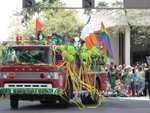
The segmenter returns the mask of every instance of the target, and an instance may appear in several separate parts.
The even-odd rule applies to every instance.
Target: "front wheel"
[[[14,96],[16,95],[10,95],[10,105],[11,109],[18,109],[18,107],[19,101],[17,97]]]
[[[54,100],[48,101],[50,100],[47,101],[43,100],[45,101],[41,100],[40,103],[44,105],[53,105],[57,102]]]

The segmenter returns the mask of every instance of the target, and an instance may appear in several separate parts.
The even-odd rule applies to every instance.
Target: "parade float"
[[[47,104],[58,103],[64,106],[68,105],[70,103],[74,103],[80,108],[85,108],[86,104],[91,104],[100,105],[104,100],[103,94],[107,87],[107,73],[105,69],[106,65],[107,59],[109,59],[109,55],[112,56],[112,53],[109,36],[104,27],[99,32],[100,37],[96,37],[95,33],[90,33],[86,39],[80,43],[78,38],[76,41],[81,44],[77,47],[76,44],[68,42],[64,42],[64,38],[59,34],[55,33],[50,36],[45,36],[43,32],[39,32],[38,38],[32,37],[25,41],[21,36],[17,35],[16,40],[16,44],[10,45],[1,46],[0,51],[0,56],[2,60],[0,68],[0,94],[6,94],[10,95],[10,105],[12,109],[17,109],[19,100],[31,100],[29,101],[39,100],[43,104]]]

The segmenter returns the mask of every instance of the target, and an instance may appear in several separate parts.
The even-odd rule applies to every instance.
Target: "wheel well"
[[[70,76],[68,76],[67,83],[67,87],[66,92],[67,90],[67,96],[69,96],[69,98],[73,98],[73,84]]]
[[[71,82],[71,77],[69,75],[68,78],[69,82]]]
[[[101,82],[99,77],[96,77],[96,84],[100,84],[99,85],[98,89],[101,89]]]

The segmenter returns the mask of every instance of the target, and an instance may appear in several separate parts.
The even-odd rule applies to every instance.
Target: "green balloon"
[[[97,47],[93,47],[91,51],[92,51],[92,55],[98,55],[99,49]]]
[[[84,60],[87,60],[89,55],[88,54],[87,52],[84,52],[80,54],[80,58]]]
[[[83,52],[87,52],[88,50],[86,46],[84,44],[81,48],[82,53]]]
[[[60,47],[59,47],[62,53],[65,49],[65,46],[64,45],[60,45]]]
[[[67,60],[68,62],[72,62],[75,61],[75,57],[72,55],[67,55]]]
[[[75,55],[76,51],[75,47],[71,45],[70,44],[67,48],[67,50],[68,54]]]

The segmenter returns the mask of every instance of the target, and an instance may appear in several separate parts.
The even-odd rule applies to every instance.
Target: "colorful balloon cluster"
[[[96,94],[98,96],[102,94],[92,85],[90,84],[92,84],[89,77],[88,76],[88,72],[90,68],[88,67],[92,67],[89,65],[94,64],[95,66],[93,67],[96,67],[96,63],[92,61],[94,57],[94,59],[96,59],[100,57],[101,56],[98,48],[95,46],[90,49],[87,48],[85,44],[83,44],[83,46],[79,49],[81,50],[77,50],[73,45],[60,45],[59,48],[65,61],[67,62],[67,63],[66,67],[67,65],[68,72],[71,78],[74,90],[76,91],[80,90],[80,88],[81,86],[85,88],[88,92],[89,91],[93,99],[94,98]],[[76,71],[74,63],[77,59],[76,58],[78,55],[81,61],[81,65],[79,70],[77,71]],[[79,106],[77,107],[84,106],[81,104],[83,103],[78,101],[78,102],[75,103]]]
[[[73,45],[65,46],[66,45],[62,45],[61,44],[60,49],[65,60],[71,63],[75,61],[76,57],[77,50],[76,49]]]

